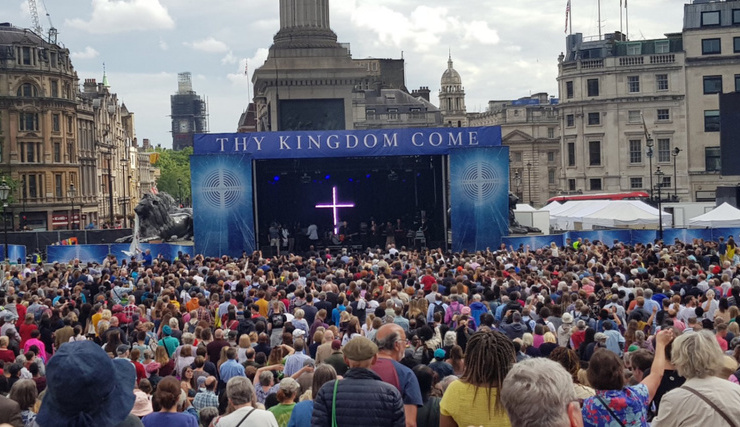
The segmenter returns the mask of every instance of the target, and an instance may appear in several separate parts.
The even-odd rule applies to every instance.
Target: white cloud
[[[236,56],[234,56],[233,52],[229,51],[226,56],[223,57],[221,61],[222,64],[233,64],[237,63],[238,60]]]
[[[497,31],[489,28],[488,23],[481,21],[474,21],[467,25],[464,40],[477,42],[486,45],[497,45],[500,39]]]
[[[223,42],[212,37],[198,41],[190,42],[183,42],[183,45],[187,46],[195,50],[204,52],[209,53],[223,53],[229,51],[229,47]]]
[[[99,52],[93,48],[88,45],[83,51],[79,52],[72,52],[70,55],[72,59],[79,60],[91,59],[97,57],[99,54]]]
[[[245,87],[245,89],[248,81],[251,86],[251,78],[255,69],[262,66],[267,58],[269,52],[267,48],[259,48],[252,58],[238,60],[238,67],[236,72],[227,74],[227,79],[231,82],[232,86]],[[249,64],[248,68],[249,78],[248,80],[244,73],[247,63]]]
[[[92,0],[92,13],[89,21],[79,18],[65,20],[66,25],[95,34],[108,34],[125,32],[164,29],[174,29],[175,23],[167,9],[157,0]]]
[[[161,39],[160,40],[158,45],[159,47],[162,51],[166,51],[170,48],[169,47],[166,41],[165,41]]]

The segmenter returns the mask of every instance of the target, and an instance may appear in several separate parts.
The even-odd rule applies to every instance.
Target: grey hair
[[[531,358],[515,364],[504,380],[500,393],[501,401],[509,416],[512,427],[538,426],[543,427],[569,427],[570,423],[567,413],[567,405],[577,400],[571,375],[558,363],[544,358]],[[533,398],[522,399],[522,395]],[[533,400],[539,403],[532,406]]]
[[[687,379],[696,378],[705,378],[719,375],[723,370],[723,363],[722,359],[724,355],[714,335],[705,329],[694,333],[683,334],[674,340],[672,347],[671,358],[671,362],[675,365],[679,375]]]
[[[226,391],[228,398],[234,406],[238,406],[252,402],[255,395],[255,391],[254,387],[247,377],[234,377],[229,380],[226,387]]]
[[[275,379],[274,378],[272,371],[262,371],[259,376],[259,381],[262,386],[266,386],[270,385],[270,382]]]
[[[379,350],[393,350],[395,344],[400,338],[399,332],[393,332],[389,334],[389,335],[382,339],[378,339],[376,334],[374,340]]]
[[[185,332],[187,333],[183,333],[181,339],[183,344],[191,345],[194,344],[195,340],[195,336],[193,333]]]

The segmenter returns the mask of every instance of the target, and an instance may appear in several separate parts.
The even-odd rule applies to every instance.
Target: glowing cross
[[[338,228],[339,223],[338,214],[338,208],[351,208],[355,207],[355,203],[345,203],[337,201],[337,187],[332,187],[332,203],[318,204],[314,207],[321,208],[332,209],[333,215],[334,233],[337,234],[339,233]]]

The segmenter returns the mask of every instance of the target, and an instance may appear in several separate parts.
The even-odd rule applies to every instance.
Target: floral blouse
[[[585,426],[612,427],[618,427],[622,426],[629,427],[647,427],[647,410],[649,402],[649,393],[646,385],[640,384],[627,387],[621,390],[596,390],[596,396],[590,397],[584,400],[582,411]],[[606,403],[611,410],[620,420],[615,420],[613,415],[603,404]]]

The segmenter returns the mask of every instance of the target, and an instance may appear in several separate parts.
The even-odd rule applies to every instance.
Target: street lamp
[[[515,171],[514,180],[516,190],[516,194],[518,198],[521,198],[521,191],[522,179],[518,171]]]
[[[182,186],[183,182],[182,179],[178,178],[177,180],[178,190],[178,203],[182,208]]]
[[[2,201],[3,207],[3,215],[4,237],[4,256],[5,262],[9,262],[8,251],[8,243],[7,224],[7,220],[6,209],[8,206],[7,202],[10,194],[10,187],[6,181],[4,177],[0,185],[0,201]]]
[[[532,198],[531,185],[531,169],[532,165],[529,161],[526,166],[527,166],[528,170],[528,185],[529,201],[530,207],[534,205]]]
[[[68,221],[68,225],[70,230],[72,230],[74,226],[74,202],[76,195],[77,191],[73,183],[70,183],[70,185],[67,194],[71,201],[71,210],[70,221]]]
[[[678,147],[675,147],[672,153],[673,154],[674,178],[674,192],[673,199],[674,201],[678,201],[677,194],[677,157],[682,150]]]
[[[663,179],[664,173],[660,169],[659,165],[655,173],[657,179],[658,199],[659,221],[659,239],[662,240],[663,238],[662,210],[662,194],[661,192],[663,184]]]
[[[647,156],[649,160],[649,165],[650,187],[650,199],[653,200],[653,189],[652,166],[652,160],[654,152],[653,151],[654,143],[652,138],[648,135],[646,143],[648,149],[647,152]]]

